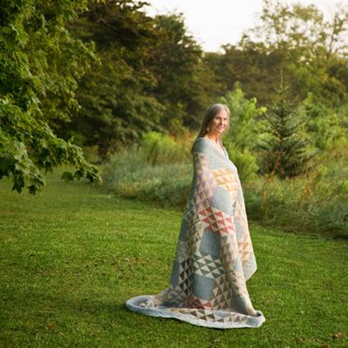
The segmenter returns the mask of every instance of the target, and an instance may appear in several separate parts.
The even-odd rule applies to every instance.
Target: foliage
[[[249,100],[245,98],[244,92],[238,84],[236,84],[232,92],[227,93],[221,100],[222,103],[228,106],[231,111],[230,122],[230,127],[228,132],[224,137],[224,143],[231,159],[238,169],[239,175],[243,182],[253,179],[259,168],[257,164],[256,156],[254,151],[264,132],[265,122],[259,118],[265,113],[266,108],[256,106],[257,102],[255,98]]]
[[[151,132],[144,135],[142,141],[141,148],[141,152],[140,156],[144,158],[146,164],[154,165],[158,165],[164,163],[170,164],[173,163],[187,162],[190,157],[189,147],[185,144],[181,142],[175,141],[175,139],[167,135],[155,132]]]
[[[294,178],[281,179],[274,175],[254,175],[252,180],[248,177],[242,178],[240,173],[247,173],[252,165],[255,155],[248,156],[250,149],[234,152],[240,156],[238,170],[242,183],[248,215],[251,221],[257,221],[266,225],[277,226],[292,232],[308,234],[321,234],[334,238],[348,238],[346,201],[348,197],[347,184],[347,144],[342,143],[313,159],[315,168],[307,175],[301,175]],[[105,189],[121,197],[157,203],[157,205],[183,208],[186,203],[192,178],[192,163],[183,157],[180,161],[176,162],[165,155],[152,166],[153,158],[148,156],[149,152],[141,147],[136,149],[130,148],[113,156],[112,161],[104,166],[104,173]],[[158,150],[154,153],[165,153]],[[152,140],[157,136],[151,136]]]
[[[185,206],[189,191],[190,182],[192,178],[192,165],[185,163],[164,163],[153,165],[150,163],[155,159],[160,159],[155,155],[149,156],[148,148],[144,152],[141,148],[137,150],[133,149],[125,150],[112,156],[109,164],[105,165],[104,172],[105,189],[108,191],[125,198],[130,198],[145,201],[156,202],[164,206]]]
[[[289,69],[284,52],[276,51],[266,52],[262,44],[251,42],[243,42],[240,46],[228,45],[223,46],[224,54],[216,53],[212,53],[206,56],[206,64],[213,69],[216,79],[218,83],[216,87],[222,96],[233,89],[236,82],[240,82],[247,99],[256,98],[259,105],[266,105],[274,96],[275,87],[279,85],[280,70],[282,69],[284,74],[289,79],[292,75],[288,74]]]
[[[237,46],[225,45],[223,53],[204,52],[187,29],[182,14],[159,15],[151,18],[144,10],[146,4],[142,1],[128,0],[109,0],[101,2],[89,1],[87,10],[80,8],[78,18],[73,22],[69,21],[67,34],[72,43],[77,42],[79,46],[65,44],[64,55],[54,54],[55,69],[51,68],[48,77],[54,76],[56,83],[52,84],[48,98],[41,98],[41,104],[49,118],[50,127],[64,139],[74,138],[79,145],[98,147],[101,160],[106,160],[111,154],[125,146],[141,142],[143,134],[153,131],[179,135],[185,127],[192,131],[198,127],[206,107],[231,91],[239,80],[246,99],[256,98],[258,106],[266,105],[274,98],[281,71],[290,87],[290,96],[297,96],[299,100],[307,98],[308,92],[312,93],[315,101],[330,109],[337,109],[346,102],[346,92],[348,68],[341,39],[345,32],[344,18],[346,12],[344,8],[330,20],[325,20],[323,14],[313,6],[290,6],[273,1],[266,1],[260,17],[260,24],[246,33]],[[80,56],[84,56],[84,64],[74,65],[69,56],[81,48]],[[93,58],[81,49],[95,44],[95,54]],[[75,72],[81,80],[78,85],[75,80],[64,78]],[[66,83],[69,88],[74,86],[73,94],[63,94]],[[53,97],[60,92],[61,99]],[[76,100],[81,107],[78,111]],[[87,65],[92,65],[91,69],[87,70]]]
[[[74,24],[69,27],[73,35],[87,42],[93,41],[96,46],[96,51],[99,61],[84,78],[77,93],[78,100],[82,109],[74,115],[72,123],[60,126],[60,130],[65,137],[78,134],[82,144],[89,146],[98,145],[100,154],[104,158],[127,145],[140,142],[143,134],[153,131],[168,132],[176,136],[181,133],[184,126],[195,124],[206,106],[212,90],[209,76],[201,60],[202,51],[191,35],[187,33],[182,15],[161,15],[151,18],[142,9],[145,3],[130,0],[108,1],[101,4],[91,4],[88,11],[82,13]]]
[[[273,100],[281,71],[289,86],[289,94],[301,103],[299,110],[299,134],[310,139],[313,149],[328,150],[347,136],[347,102],[348,62],[343,40],[346,30],[347,10],[343,7],[329,20],[314,6],[289,5],[276,1],[265,1],[258,26],[245,33],[238,45],[224,45],[224,53],[204,52],[187,29],[182,14],[159,15],[152,18],[144,11],[146,3],[134,0],[80,1],[70,2],[60,0],[55,2],[6,0],[1,4],[0,69],[1,176],[11,175],[14,179],[14,189],[20,191],[25,184],[34,193],[44,182],[40,170],[52,170],[55,166],[68,162],[77,166],[75,177],[86,175],[93,180],[98,180],[97,170],[86,162],[80,149],[71,143],[98,149],[101,162],[124,147],[143,142],[143,150],[159,141],[168,142],[168,138],[150,140],[148,133],[152,131],[173,135],[176,142],[185,129],[195,131],[208,104],[221,100],[230,106],[233,123],[225,142],[232,160],[236,163],[243,181],[254,179],[259,166],[256,142],[269,137],[264,131],[263,106]],[[181,161],[180,149],[168,143],[165,155],[158,155]],[[67,179],[73,179],[74,173],[63,175]],[[186,146],[181,157],[186,158]]]
[[[257,19],[257,25],[251,28],[244,33],[237,45],[227,44],[223,46],[223,53],[210,53],[205,55],[205,65],[214,72],[216,85],[215,89],[222,95],[231,90],[237,81],[241,82],[247,98],[256,97],[260,105],[268,105],[275,96],[281,73],[289,86],[289,93],[291,97],[296,97],[300,100],[305,99],[309,91],[315,95],[322,103],[331,107],[336,107],[347,101],[348,70],[347,49],[345,42],[345,37],[347,33],[347,26],[348,10],[346,6],[338,7],[332,17],[328,19],[315,5],[304,6],[300,4],[289,5],[285,2],[274,0],[265,0],[262,11]]]
[[[309,135],[311,140],[315,147],[321,150],[325,150],[332,146],[336,142],[343,138],[347,133],[347,126],[345,129],[338,110],[330,109],[321,102],[315,98],[313,94],[309,93],[307,97],[299,106],[299,116],[302,121],[302,127],[303,132]]]
[[[272,69],[271,62],[272,55],[277,54],[280,58],[272,65],[279,70],[283,70],[286,80],[290,81],[292,96],[298,95],[305,99],[308,90],[324,99],[327,104],[337,105],[347,99],[346,79],[347,73],[347,60],[345,56],[347,47],[345,43],[345,35],[347,31],[348,8],[342,6],[337,8],[332,18],[327,20],[321,12],[313,5],[304,6],[300,4],[289,5],[278,0],[264,0],[263,9],[259,18],[259,24],[245,33],[240,43],[242,48],[252,48],[257,51],[260,56],[266,59],[267,69]],[[267,59],[268,54],[270,59]]]
[[[58,1],[54,3],[50,2],[25,0],[21,1],[2,1],[1,7],[0,64],[0,178],[7,175],[13,179],[13,190],[21,192],[24,187],[28,187],[30,193],[34,193],[44,185],[44,179],[39,169],[50,171],[58,165],[69,163],[76,167],[75,173],[64,173],[64,179],[69,180],[85,176],[92,181],[100,181],[97,168],[89,164],[83,157],[82,150],[72,143],[57,137],[49,126],[50,121],[68,119],[70,114],[77,106],[74,96],[78,81],[88,68],[92,55],[91,48],[72,38],[66,30],[66,22],[72,19],[78,10],[86,7],[85,1],[72,2]]]
[[[258,26],[246,33],[244,39],[247,39],[248,35],[253,36],[265,42],[267,47],[278,49],[288,48],[289,54],[293,50],[299,49],[303,58],[310,60],[317,54],[323,55],[326,49],[330,55],[346,49],[344,40],[345,24],[347,17],[347,8],[341,5],[337,7],[332,19],[326,19],[323,14],[315,5],[311,4],[307,6],[302,4],[296,3],[291,6],[278,0],[263,0],[263,8],[259,18],[260,22]],[[304,47],[310,49],[305,53]]]
[[[243,149],[247,148],[253,150],[255,149],[258,143],[258,136],[264,131],[265,123],[260,117],[268,110],[264,107],[258,107],[256,98],[247,99],[240,85],[236,84],[233,90],[221,98],[221,102],[229,107],[231,114],[230,127],[227,135],[225,139],[227,141],[233,141],[238,149]]]
[[[264,116],[268,122],[268,128],[265,132],[269,133],[269,138],[263,140],[258,144],[258,148],[262,150],[263,154],[262,163],[262,169],[263,173],[272,173],[283,179],[287,177],[294,177],[304,173],[310,168],[310,160],[314,157],[315,153],[308,153],[308,139],[301,139],[299,132],[299,125],[298,116],[294,104],[287,98],[285,89],[282,85],[278,92],[279,94],[278,99],[274,101],[269,110]]]
[[[181,206],[185,205],[192,176],[192,170],[190,148],[184,139],[175,141],[172,137],[158,133],[151,132],[144,135],[140,147],[129,148],[113,155],[109,163],[104,166],[105,189],[126,198],[134,198],[146,201],[154,201],[169,206]]]
[[[230,160],[236,165],[238,172],[239,177],[242,183],[245,183],[249,181],[254,180],[259,168],[255,154],[251,152],[248,148],[240,149],[239,150],[234,146],[233,142],[226,142],[225,147],[229,155]]]
[[[81,106],[80,112],[74,114],[71,124],[61,125],[60,130],[65,137],[76,134],[80,134],[81,144],[89,146],[98,145],[100,155],[103,159],[126,144],[139,142],[142,134],[151,130],[160,130],[161,128],[159,124],[164,108],[153,96],[150,91],[156,83],[155,77],[149,68],[151,50],[156,41],[156,33],[153,28],[154,20],[141,11],[143,3],[130,0],[106,1],[102,3],[90,3],[88,11],[84,11],[75,22],[71,24],[69,28],[73,35],[87,43],[94,41],[96,48],[97,61],[83,79],[77,94],[77,98]]]
[[[288,231],[303,231],[310,234],[316,234],[318,231],[323,234],[336,238],[348,238],[347,230],[348,212],[346,206],[346,202],[348,198],[348,183],[347,178],[342,178],[336,177],[332,180],[328,175],[329,169],[322,165],[318,165],[314,171],[308,176],[301,176],[294,178],[287,178],[282,180],[273,175],[254,181],[249,187],[245,188],[246,202],[248,209],[250,218],[255,219],[266,225],[277,225]]]
[[[151,51],[151,69],[154,73],[157,83],[153,91],[155,97],[161,104],[165,106],[165,111],[162,123],[164,127],[173,133],[176,129],[176,123],[182,124],[186,126],[196,127],[200,124],[201,116],[205,112],[206,105],[210,103],[215,95],[214,77],[210,69],[203,64],[203,51],[192,36],[187,31],[182,14],[172,14],[168,15],[159,15],[155,17],[155,30],[158,36],[155,45]]]

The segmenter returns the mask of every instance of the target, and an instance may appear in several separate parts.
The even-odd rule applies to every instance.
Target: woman
[[[257,267],[249,232],[242,189],[236,167],[229,159],[220,137],[228,129],[230,112],[227,107],[221,104],[214,104],[207,110],[198,136],[192,148],[194,167],[194,174],[189,199],[185,209],[169,286],[159,294],[150,296],[139,296],[128,300],[126,305],[128,309],[148,315],[182,320],[195,325],[218,328],[260,327],[265,320],[263,314],[253,308],[245,283],[256,271]]]

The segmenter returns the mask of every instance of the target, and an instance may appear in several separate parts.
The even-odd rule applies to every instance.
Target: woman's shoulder
[[[199,137],[197,138],[196,138],[193,144],[193,152],[204,152],[207,148],[209,145],[209,140],[204,137]]]

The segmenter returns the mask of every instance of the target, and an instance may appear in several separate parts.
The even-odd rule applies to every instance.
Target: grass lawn
[[[348,242],[314,238],[267,229],[251,224],[251,232],[259,269],[248,283],[248,288],[254,307],[264,313],[266,321],[261,328],[222,330],[198,327],[172,319],[151,318],[125,310],[125,300],[136,295],[158,293],[168,285],[182,214],[176,210],[164,209],[147,204],[123,200],[106,194],[84,182],[64,184],[57,174],[48,176],[48,187],[35,198],[26,193],[19,195],[10,191],[10,183],[6,180],[0,180],[0,347],[237,347],[348,347],[347,331],[348,325]]]

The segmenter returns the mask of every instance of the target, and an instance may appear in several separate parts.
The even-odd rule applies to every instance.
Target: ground
[[[182,215],[180,211],[160,208],[153,205],[120,199],[84,182],[66,184],[59,180],[59,172],[48,176],[46,190],[34,197],[26,193],[19,195],[11,190],[10,182],[5,178],[0,183],[0,347],[7,347],[262,347],[347,347],[348,305],[347,242],[267,229],[252,223],[250,229],[259,270],[247,283],[253,306],[264,313],[266,321],[259,329],[243,329],[221,330],[198,327],[172,319],[153,318],[131,312],[125,308],[126,299],[137,295],[158,293],[168,285]]]

